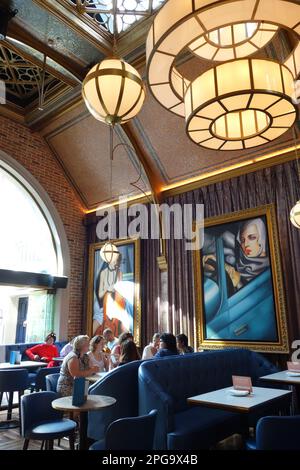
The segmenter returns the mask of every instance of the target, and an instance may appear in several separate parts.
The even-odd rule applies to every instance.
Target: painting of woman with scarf
[[[239,344],[254,342],[268,342],[276,344],[281,342],[282,330],[286,324],[284,304],[279,302],[281,285],[280,260],[276,259],[273,254],[276,242],[275,233],[269,234],[268,216],[272,221],[271,214],[275,217],[271,207],[267,206],[261,210],[250,210],[234,214],[228,214],[224,217],[208,219],[205,223],[203,248],[200,253],[196,254],[196,262],[200,263],[198,271],[198,277],[201,281],[201,286],[202,297],[199,302],[198,307],[202,313],[203,329],[202,340],[221,340]],[[246,217],[247,213],[254,216]]]

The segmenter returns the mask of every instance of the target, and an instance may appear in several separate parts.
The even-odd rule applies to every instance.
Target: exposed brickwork
[[[39,182],[48,194],[56,208],[63,222],[68,240],[70,253],[71,269],[69,281],[70,293],[70,302],[68,316],[69,323],[68,330],[68,334],[73,336],[82,331],[83,307],[83,288],[84,254],[86,238],[85,229],[82,223],[84,215],[81,205],[63,171],[43,138],[37,132],[32,132],[27,128],[6,118],[0,116],[0,149],[16,160],[28,170]]]

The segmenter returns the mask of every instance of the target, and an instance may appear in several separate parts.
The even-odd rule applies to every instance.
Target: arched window
[[[0,160],[0,344],[38,342],[43,341],[45,335],[54,328],[57,322],[55,318],[56,287],[64,287],[57,281],[63,279],[63,265],[60,242],[55,224],[49,211],[39,194],[22,175],[18,173],[4,161]]]
[[[0,229],[0,269],[4,269],[49,274],[56,276],[61,274],[61,262],[53,233],[42,209],[30,191],[11,173],[0,166],[0,216],[1,220]]]

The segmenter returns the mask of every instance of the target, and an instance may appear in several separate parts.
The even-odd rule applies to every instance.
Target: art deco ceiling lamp
[[[145,98],[145,88],[141,77],[137,71],[130,65],[116,55],[116,39],[114,35],[114,47],[113,56],[106,59],[92,68],[85,77],[82,87],[82,95],[88,109],[93,116],[98,120],[110,126],[110,155],[111,177],[110,191],[112,197],[112,163],[114,150],[113,139],[113,129],[116,124],[123,124],[136,116],[141,109]],[[104,261],[110,264],[119,252],[117,247],[109,241],[101,248],[100,255]]]
[[[262,22],[248,22],[228,25],[218,29],[209,32],[203,35],[198,39],[189,45],[189,49],[196,55],[207,60],[220,61],[221,62],[250,56],[265,46],[271,41],[278,30],[278,26]]]
[[[84,80],[82,88],[82,95],[88,109],[93,116],[98,120],[110,126],[110,146],[111,180],[112,180],[112,163],[114,152],[121,144],[114,146],[113,141],[113,129],[115,125],[126,123],[137,115],[141,109],[145,98],[145,87],[141,77],[137,71],[129,64],[120,58],[116,56],[116,41],[114,36],[114,51],[113,56],[104,60],[100,63],[94,66],[88,73]],[[117,247],[108,241],[101,250],[100,254],[103,260],[107,262],[119,253]],[[160,238],[161,248],[160,247],[161,255],[158,259],[161,269],[165,270],[167,266],[163,241]],[[137,188],[137,182],[131,184]],[[155,203],[157,203],[153,194],[152,195]],[[111,182],[111,194],[112,192],[112,181]],[[131,150],[135,151],[131,146]]]
[[[218,1],[210,0],[204,2],[200,0],[191,1],[169,0],[156,15],[149,33],[146,44],[148,81],[151,92],[160,104],[170,111],[186,119],[186,132],[190,139],[203,147],[221,150],[235,150],[254,147],[274,140],[290,128],[296,120],[298,109],[293,100],[294,81],[300,71],[299,43],[300,37],[300,5],[298,1],[269,0]],[[296,38],[296,46],[283,65],[272,60],[251,58],[242,59],[251,55],[271,40],[279,27],[289,30]],[[217,65],[198,77],[192,83],[176,69],[176,60],[187,46],[201,57],[228,62]]]
[[[121,59],[116,57],[111,57],[94,66],[88,73],[83,83],[82,94],[87,107],[92,115],[100,121],[113,126],[116,124],[122,124],[128,121],[137,115],[141,109],[145,98],[145,88],[141,76],[132,66]]]

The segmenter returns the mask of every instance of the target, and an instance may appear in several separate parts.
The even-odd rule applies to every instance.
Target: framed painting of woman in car
[[[204,225],[203,247],[196,251],[194,257],[196,287],[197,321],[197,334],[200,348],[215,349],[225,347],[245,347],[264,352],[288,352],[288,338],[279,249],[275,211],[272,204],[257,208],[206,219]]]

